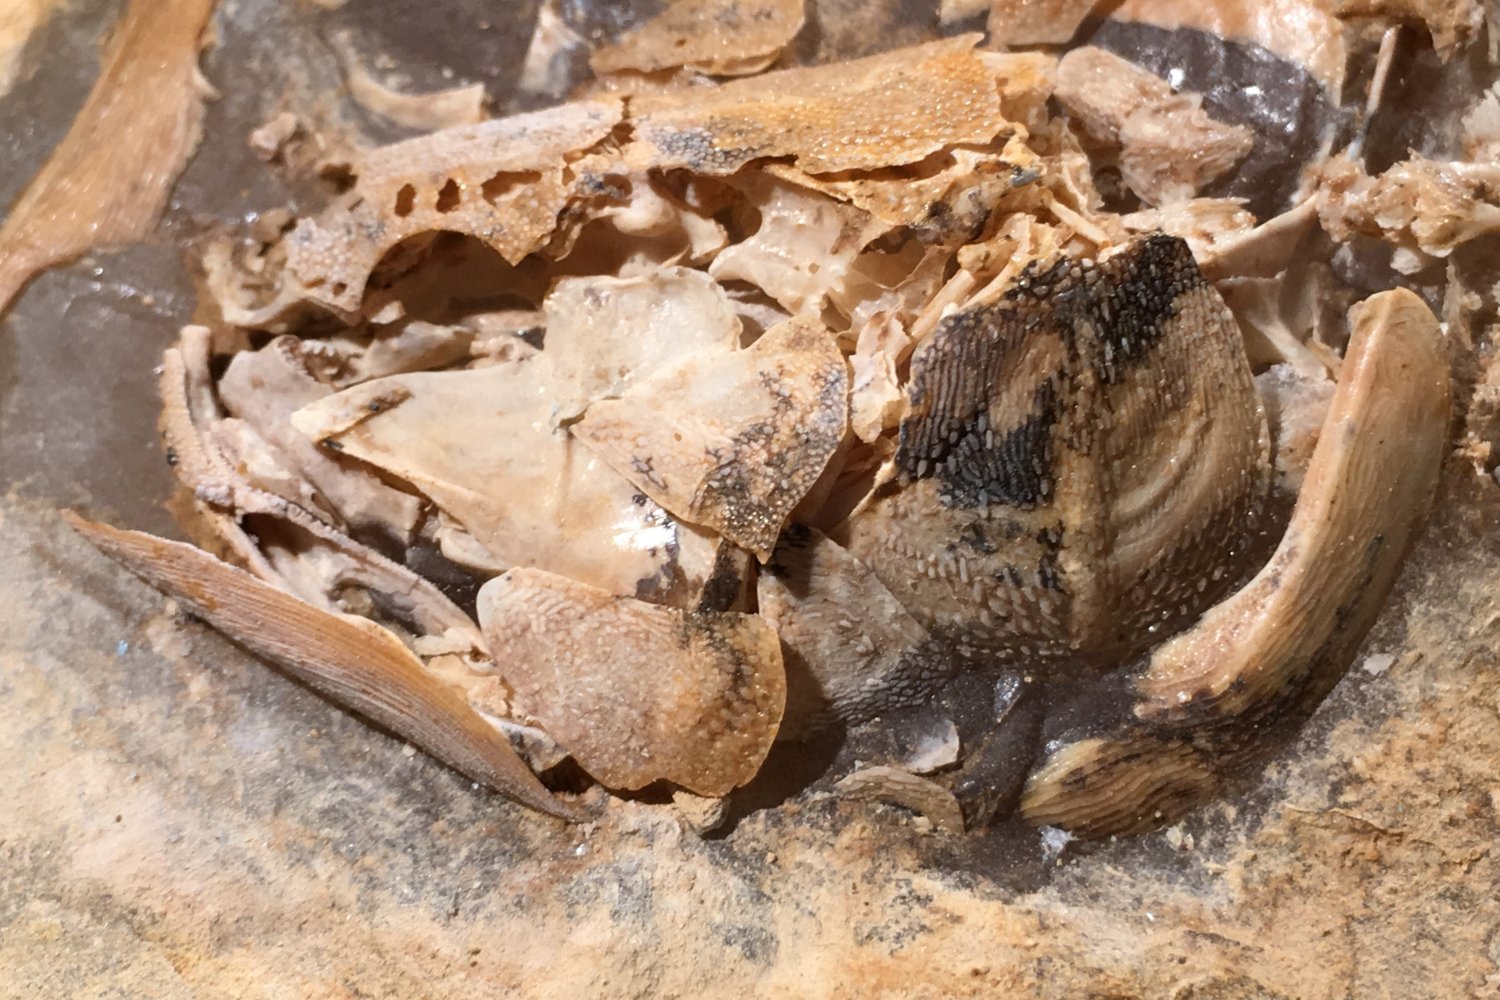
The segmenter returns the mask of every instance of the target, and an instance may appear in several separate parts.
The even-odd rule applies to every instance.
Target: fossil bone
[[[493,652],[524,711],[538,719],[593,777],[610,787],[634,789],[664,778],[702,796],[721,796],[755,776],[779,727],[785,701],[785,680],[776,632],[757,616],[734,613],[692,612],[646,604],[543,571],[518,568],[489,581],[479,593],[479,617]]]
[[[94,523],[70,514],[68,522],[95,546],[162,591],[184,602],[193,613],[249,650],[278,665],[319,692],[392,730],[472,779],[534,809],[571,821],[583,820],[582,811],[548,792],[518,757],[504,734],[472,711],[461,695],[432,675],[394,635],[365,618],[322,611],[188,545]]]
[[[1278,706],[1313,706],[1343,673],[1393,583],[1400,560],[1434,493],[1445,446],[1450,412],[1449,362],[1435,317],[1412,292],[1397,290],[1376,294],[1351,312],[1352,339],[1336,392],[1291,522],[1271,561],[1249,584],[1207,613],[1196,627],[1157,648],[1135,685],[1133,712],[1115,733],[1062,746],[1030,777],[1021,805],[1030,821],[1090,835],[1138,830],[1184,811],[1213,788],[1223,762],[1248,745],[1248,732]]]

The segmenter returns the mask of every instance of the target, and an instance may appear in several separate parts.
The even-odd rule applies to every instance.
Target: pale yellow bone
[[[65,512],[68,522],[97,548],[158,589],[182,602],[197,616],[250,651],[275,664],[329,698],[373,720],[472,779],[520,803],[564,820],[581,821],[585,815],[576,807],[553,796],[526,767],[503,734],[481,718],[455,689],[432,675],[394,635],[367,619],[323,611],[191,546],[132,531],[120,530]]]

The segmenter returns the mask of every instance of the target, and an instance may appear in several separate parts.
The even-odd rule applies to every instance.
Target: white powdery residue
[[[1045,826],[1040,829],[1042,851],[1044,862],[1053,862],[1059,858],[1066,845],[1076,839],[1070,832],[1056,827]]]
[[[1180,823],[1166,829],[1163,833],[1167,842],[1173,849],[1181,852],[1194,850],[1195,842],[1193,834],[1185,831]]]
[[[1394,663],[1396,658],[1393,654],[1385,653],[1374,653],[1365,658],[1361,665],[1363,670],[1373,676],[1382,676]]]

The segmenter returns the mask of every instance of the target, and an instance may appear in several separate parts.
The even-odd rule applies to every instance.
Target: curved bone
[[[477,650],[484,646],[474,622],[432,583],[353,539],[312,512],[276,494],[251,486],[217,449],[204,430],[223,418],[208,375],[210,333],[205,327],[185,326],[179,347],[166,351],[158,384],[163,401],[162,434],[177,477],[191,492],[204,521],[257,578],[328,611],[336,610],[328,593],[339,584],[352,583],[377,593],[409,617],[428,634],[440,635],[455,629]],[[316,584],[286,578],[242,525],[244,515],[264,515],[301,532],[336,556],[329,570]]]
[[[931,821],[934,827],[947,833],[962,833],[965,828],[964,816],[958,802],[950,791],[940,784],[896,767],[878,765],[860,769],[840,780],[834,788],[846,798],[853,799],[891,802],[910,809]]]
[[[1132,715],[1111,734],[1064,744],[1029,778],[1021,809],[1026,819],[1088,836],[1133,832],[1154,826],[1198,803],[1215,785],[1217,759],[1244,758],[1252,729],[1281,709],[1309,712],[1343,674],[1388,594],[1407,544],[1432,501],[1447,437],[1450,408],[1449,364],[1436,320],[1420,299],[1405,289],[1376,294],[1351,312],[1352,337],[1337,390],[1288,530],[1274,556],[1252,581],[1204,615],[1196,627],[1157,648],[1135,683]]]
[[[91,522],[67,511],[64,516],[94,546],[155,587],[186,604],[193,613],[253,653],[276,664],[327,697],[371,719],[469,777],[522,804],[568,821],[585,819],[579,808],[555,798],[525,766],[504,735],[471,709],[461,694],[428,672],[408,649],[391,633],[365,618],[322,611],[186,544]]]

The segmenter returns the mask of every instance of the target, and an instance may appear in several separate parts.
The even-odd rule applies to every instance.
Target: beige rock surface
[[[0,781],[8,791],[0,830],[0,996],[121,994],[127,996],[468,996],[483,988],[529,996],[959,996],[1268,997],[1483,996],[1500,991],[1497,832],[1500,690],[1499,490],[1455,466],[1439,508],[1365,652],[1396,656],[1379,676],[1356,669],[1281,756],[1222,805],[1201,811],[1170,831],[1044,859],[1041,838],[1005,832],[972,847],[930,832],[895,808],[815,799],[759,810],[741,801],[726,832],[705,841],[683,831],[667,806],[617,802],[596,827],[567,827],[506,804],[262,667],[95,554],[42,505],[10,497],[0,509],[0,608]]]

